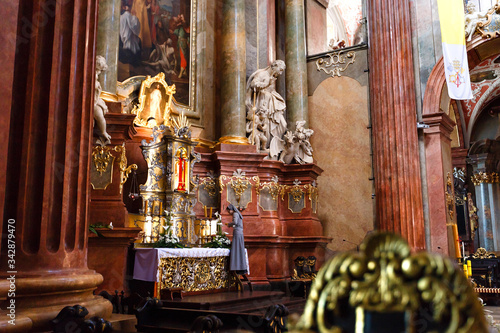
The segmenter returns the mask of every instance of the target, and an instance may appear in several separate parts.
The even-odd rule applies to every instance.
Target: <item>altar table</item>
[[[137,280],[156,282],[157,286],[155,292],[159,295],[160,290],[168,288],[182,288],[185,292],[213,290],[227,288],[229,283],[228,268],[230,250],[218,248],[187,248],[183,249],[167,248],[136,248],[133,278]]]

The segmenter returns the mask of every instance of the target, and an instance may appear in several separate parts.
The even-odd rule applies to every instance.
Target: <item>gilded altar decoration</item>
[[[110,163],[114,162],[114,157],[111,153],[112,148],[105,146],[95,146],[93,147],[92,158],[95,170],[101,175],[106,171]]]
[[[316,66],[318,71],[324,71],[327,75],[331,75],[333,77],[337,76],[340,77],[342,72],[344,72],[349,66],[355,62],[355,58],[356,56],[354,51],[350,51],[346,53],[343,51],[333,52],[328,54],[329,59],[325,60],[326,59],[321,58],[316,61]]]
[[[270,182],[265,182],[260,184],[260,187],[257,187],[256,190],[258,197],[259,206],[265,211],[277,211],[278,207],[278,196],[280,192],[280,186],[277,181],[279,180],[278,176],[273,176]]]
[[[470,178],[475,186],[477,186],[484,183],[490,184],[494,183],[498,183],[500,182],[500,178],[499,174],[495,172],[489,173],[484,172],[480,172],[475,174]]]
[[[160,258],[159,268],[161,277],[158,288],[160,289],[173,288],[182,288],[185,292],[196,291],[216,290],[218,289],[227,288],[229,281],[226,268],[228,265],[228,256],[217,256],[213,257],[172,257]]]
[[[337,255],[322,267],[312,285],[304,312],[295,329],[299,331],[330,332],[358,332],[365,323],[365,314],[369,313],[382,315],[386,318],[405,316],[419,320],[404,321],[405,331],[414,332],[418,325],[428,327],[439,327],[439,332],[488,332],[481,304],[461,270],[446,258],[426,252],[421,252],[411,255],[408,243],[401,236],[385,233],[376,233],[364,241],[361,247],[361,252],[352,253],[346,252]],[[338,326],[341,321],[342,328]]]
[[[484,259],[493,258],[497,258],[496,254],[492,252],[489,252],[484,248],[481,247],[477,249],[477,251],[471,256],[475,259]]]
[[[311,279],[316,279],[317,271],[315,270],[316,258],[315,256],[310,256],[306,258],[302,256],[298,256],[294,261],[295,266],[293,275],[291,277],[292,280]]]
[[[259,188],[260,184],[260,180],[258,176],[247,177],[245,172],[240,169],[237,169],[230,178],[225,175],[221,175],[219,178],[219,183],[221,191],[221,194],[225,186],[227,186],[227,202],[235,204],[239,207],[246,208],[249,203],[252,202],[252,180],[253,180],[255,187]]]
[[[317,210],[319,195],[318,187],[317,186],[316,181],[314,181],[309,185],[304,185],[305,189],[307,189],[308,193],[309,200],[310,200],[313,213],[317,213]]]
[[[177,118],[172,119],[171,126],[162,125],[154,128],[151,142],[142,141],[141,149],[148,165],[148,177],[145,184],[140,186],[141,195],[143,199],[143,213],[146,217],[151,216],[161,221],[167,214],[171,214],[170,219],[174,232],[173,236],[178,237],[181,243],[186,246],[197,244],[199,237],[195,232],[195,218],[194,207],[197,201],[195,191],[198,184],[197,178],[193,177],[193,170],[194,164],[200,161],[200,154],[193,151],[196,144],[191,138],[190,124],[183,113]]]
[[[165,74],[161,72],[154,77],[147,76],[145,80],[142,82],[139,97],[139,104],[132,110],[132,114],[135,114],[134,124],[138,126],[151,128],[162,125],[166,126],[170,125],[170,119],[172,108],[173,95],[175,94],[176,90],[175,84],[169,87],[165,80]]]

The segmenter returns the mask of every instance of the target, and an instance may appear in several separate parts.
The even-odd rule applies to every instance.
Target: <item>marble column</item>
[[[17,37],[28,38],[28,42],[18,44],[12,85],[16,87],[9,98],[13,107],[3,111],[10,114],[10,127],[5,129],[8,133],[8,141],[1,147],[3,156],[9,161],[7,168],[8,179],[5,183],[5,195],[0,225],[3,236],[0,240],[0,321],[0,332],[13,329],[18,332],[47,331],[51,329],[50,323],[64,306],[79,304],[87,308],[90,315],[111,316],[112,306],[108,301],[91,293],[102,280],[102,276],[87,268],[87,223],[90,188],[89,183],[90,151],[93,121],[92,114],[95,76],[94,69],[97,10],[95,0],[67,1],[56,1],[49,7],[46,0],[20,0],[17,25],[23,32],[28,21],[30,32]],[[7,322],[9,318],[5,309],[15,303],[15,327]]]
[[[97,41],[96,47],[97,49],[96,55],[100,55],[104,57],[108,66],[108,70],[101,73],[99,79],[104,92],[108,92],[112,94],[116,94],[117,76],[117,70],[119,46],[120,16],[121,0],[99,0],[98,18]]]
[[[368,0],[369,35],[370,97],[373,136],[375,192],[376,196],[376,228],[400,234],[407,239],[411,247],[416,250],[425,250],[425,236],[422,199],[422,193],[416,120],[416,105],[414,71],[412,55],[412,42],[411,25],[400,22],[411,22],[409,1],[401,0]]]
[[[305,127],[309,127],[308,107],[307,69],[305,34],[304,5],[304,0],[285,0],[285,59],[286,69],[285,73],[286,83],[286,100],[287,110],[288,128],[293,131],[295,129],[296,121],[302,120],[306,121]]]
[[[454,123],[448,115],[444,113],[436,113],[432,114],[424,114],[423,121],[430,127],[424,130],[425,138],[425,146],[426,160],[434,162],[426,164],[426,172],[428,187],[429,220],[430,238],[430,244],[427,244],[427,250],[445,255],[454,255],[454,252],[448,253],[449,245],[452,244],[454,249],[455,244],[453,239],[448,239],[447,224],[456,223],[456,218],[451,220],[445,198],[447,186],[447,176],[453,174],[453,166],[451,156],[451,134],[453,129]]]
[[[222,137],[218,140],[222,143],[232,143],[247,144],[246,131],[246,118],[245,93],[246,83],[246,45],[245,22],[245,0],[223,0],[222,9],[222,57],[221,80],[221,131]]]

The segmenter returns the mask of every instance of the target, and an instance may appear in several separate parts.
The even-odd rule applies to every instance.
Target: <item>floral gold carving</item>
[[[135,164],[127,165],[128,163],[126,156],[125,142],[124,144],[123,142],[122,146],[116,146],[115,145],[114,150],[120,154],[119,160],[120,178],[120,194],[122,193],[123,187],[123,186],[127,180],[129,175],[132,170],[137,170],[138,166]]]
[[[453,189],[453,185],[451,177],[451,175],[448,171],[447,177],[446,190],[446,200],[447,212],[451,222],[454,218],[454,208],[455,198]]]
[[[484,248],[481,247],[477,249],[477,251],[471,256],[475,259],[484,259],[493,258],[497,258],[497,257],[494,252],[489,252]]]
[[[239,169],[233,172],[233,175],[226,184],[225,180],[229,178],[225,175],[221,175],[219,178],[221,193],[226,185],[230,186],[234,191],[238,205],[240,204],[240,201],[243,194],[247,189],[252,187],[250,180],[254,181],[256,188],[259,188],[260,184],[260,180],[258,176],[255,176],[250,178],[246,176],[245,172]]]
[[[261,190],[266,189],[268,189],[269,193],[270,194],[273,201],[277,201],[278,196],[280,192],[280,185],[278,185],[278,178],[277,176],[273,177],[273,178],[271,182],[265,182],[261,184],[261,186],[256,188],[257,194],[258,195],[259,195]]]
[[[467,200],[468,206],[469,218],[471,234],[471,239],[474,240],[475,236],[475,232],[478,227],[478,223],[477,206],[476,208],[472,199],[472,195],[471,193],[467,193]]]
[[[343,72],[347,69],[349,65],[354,63],[356,55],[354,51],[349,51],[345,55],[343,51],[339,51],[328,54],[329,59],[325,60],[324,58],[321,58],[316,61],[316,66],[318,71],[324,71],[327,75],[331,75],[333,77],[337,76],[341,77],[341,72]]]
[[[397,312],[408,313],[413,317],[420,311],[426,311],[430,321],[434,321],[441,332],[488,332],[482,308],[477,296],[461,271],[449,259],[426,252],[420,252],[412,255],[407,241],[397,235],[386,233],[375,233],[361,244],[361,252],[349,252],[338,254],[321,268],[314,282],[303,314],[295,328],[297,331],[310,332],[344,332],[336,324],[350,312],[346,308],[385,313]],[[409,332],[416,331],[415,324],[410,322]]]
[[[107,146],[102,146],[98,145],[100,146],[95,146],[94,145],[92,154],[93,162],[97,172],[99,172],[100,175],[107,170],[109,164],[113,157],[111,153],[112,148],[111,148]]]
[[[300,185],[302,183],[297,179],[294,180],[294,185],[290,187],[290,191],[289,193],[292,197],[295,202],[299,202],[301,199],[304,193],[304,191]]]

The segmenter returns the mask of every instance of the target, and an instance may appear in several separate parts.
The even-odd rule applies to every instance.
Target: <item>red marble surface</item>
[[[371,8],[368,14],[369,27],[370,101],[372,123],[376,204],[376,225],[379,230],[391,231],[400,234],[407,239],[411,247],[416,250],[425,250],[425,237],[418,143],[416,123],[416,107],[411,26],[400,22],[410,22],[410,10],[409,1],[369,0],[367,5]]]
[[[448,210],[446,203],[447,174],[453,175],[453,169],[451,157],[451,140],[450,135],[453,129],[454,123],[447,114],[441,113],[435,114],[427,114],[423,116],[423,121],[431,127],[424,130],[425,136],[425,146],[426,160],[433,163],[426,163],[426,170],[428,189],[429,215],[429,224],[431,244],[428,244],[428,251],[441,253],[445,255],[449,255],[448,250],[449,241],[447,232]]]

